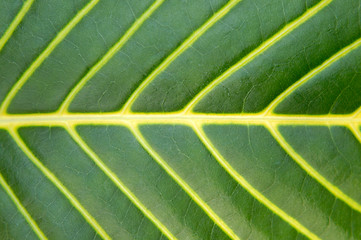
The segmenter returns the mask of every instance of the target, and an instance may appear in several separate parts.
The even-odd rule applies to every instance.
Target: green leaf
[[[27,0],[0,0],[0,239],[294,239],[361,239],[361,7],[361,0],[133,0],[75,0],[71,1]]]

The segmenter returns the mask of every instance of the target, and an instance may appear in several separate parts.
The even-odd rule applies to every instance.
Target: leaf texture
[[[189,1],[177,0],[85,0],[63,1],[31,0],[0,0],[0,239],[361,239],[361,0],[204,0]]]

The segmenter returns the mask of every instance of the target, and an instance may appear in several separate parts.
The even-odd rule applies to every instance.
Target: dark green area
[[[335,0],[310,19],[283,38],[248,64],[236,72],[216,87],[207,95],[203,98],[195,108],[195,112],[236,113],[244,112],[251,113],[262,111],[280,94],[295,82],[329,58],[335,53],[353,42],[361,36],[361,18],[359,8],[361,2],[357,0]],[[336,63],[332,70],[324,70],[318,78],[323,78],[322,84],[315,84],[315,80],[310,81],[309,88],[301,94],[297,94],[294,101],[278,112],[283,113],[309,113],[313,114],[342,113],[352,112],[361,104],[361,100],[359,92],[361,79],[359,67],[360,59],[360,50],[347,60],[342,60]]]
[[[286,24],[299,16],[307,10],[306,7],[309,7],[318,1],[306,4],[304,0],[296,0],[286,3],[282,0],[273,1],[263,0],[243,0],[205,33],[185,52],[181,55],[163,72],[149,85],[134,104],[133,110],[139,112],[152,112],[165,111],[165,112],[178,110],[185,106],[196,94],[210,82],[282,28]],[[224,112],[224,101],[229,101],[230,97],[228,92],[227,98],[218,98],[213,102],[206,100],[206,106],[201,109],[197,107],[197,111],[208,112]],[[239,94],[237,94],[236,104],[243,104],[239,99]],[[252,103],[258,103],[260,99],[253,98]],[[211,107],[222,108],[222,111],[210,109]],[[264,55],[269,58],[268,50]],[[246,89],[243,83],[241,89]],[[286,41],[291,38],[285,36]],[[234,102],[231,106],[236,107]],[[261,68],[265,68],[264,63]],[[266,97],[262,94],[262,98]],[[241,88],[239,87],[232,90]]]
[[[276,113],[283,114],[344,114],[351,113],[360,107],[361,103],[361,48],[358,48],[339,60],[334,64],[325,69],[311,79],[305,84],[298,88],[289,96],[281,102],[275,110]]]

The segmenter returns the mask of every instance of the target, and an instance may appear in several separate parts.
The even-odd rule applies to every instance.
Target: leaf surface
[[[0,0],[0,239],[309,239],[361,239],[361,63],[361,0],[204,0],[190,1],[142,0],[128,1],[94,0],[55,1],[37,0],[12,1]]]

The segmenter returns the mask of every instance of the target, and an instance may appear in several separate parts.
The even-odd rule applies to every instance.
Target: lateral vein
[[[284,99],[290,95],[297,89],[315,76],[343,57],[345,57],[347,54],[356,49],[361,45],[361,38],[360,38],[355,41],[349,45],[345,47],[329,58],[320,65],[312,70],[300,79],[293,84],[288,88],[269,104],[267,108],[264,110],[264,114],[266,115],[274,111],[274,110]]]
[[[279,131],[276,124],[267,123],[265,126],[270,132],[275,139],[285,151],[288,154],[293,158],[295,162],[311,176],[323,186],[337,198],[341,200],[349,206],[355,210],[361,213],[361,205],[356,201],[343,192],[337,187],[330,182],[315,169],[296,152],[287,142]]]
[[[14,32],[23,19],[24,17],[31,7],[34,1],[35,0],[27,0],[23,5],[22,7],[16,16],[7,29],[4,34],[0,39],[0,52],[7,42],[11,37]]]
[[[173,235],[162,222],[153,215],[153,214],[135,195],[117,176],[100,158],[85,142],[82,138],[77,132],[73,125],[66,125],[66,129],[74,140],[81,148],[96,164],[107,176],[129,199],[148,219],[152,221],[155,225],[167,238],[172,239],[177,239]]]
[[[38,226],[34,219],[33,219],[24,206],[23,206],[18,198],[13,191],[4,178],[0,172],[0,184],[13,202],[19,211],[23,216],[26,220],[34,232],[39,238],[39,239],[46,240],[47,240],[47,238],[40,228]]]
[[[284,37],[297,28],[329,4],[333,0],[324,0],[308,10],[302,15],[295,20],[288,24],[278,32],[274,35],[268,39],[247,55],[235,64],[229,68],[219,76],[211,82],[204,88],[183,108],[183,112],[187,113],[192,111],[192,110],[197,103],[202,100],[205,95],[207,94],[218,85],[229,77],[241,68],[249,63],[258,56],[263,53],[269,48],[279,41]]]
[[[82,88],[101,68],[108,63],[108,62],[125,44],[150,16],[165,0],[156,0],[142,15],[141,17],[137,19],[134,23],[120,39],[117,43],[115,43],[103,57],[98,61],[76,85],[67,96],[59,108],[58,112],[61,113],[67,111],[70,104]]]
[[[348,127],[353,134],[359,142],[360,144],[361,142],[361,133],[359,127],[361,126],[354,123],[350,123],[348,126]]]
[[[203,130],[201,125],[198,125],[194,123],[192,127],[202,142],[205,146],[215,158],[220,165],[245,189],[256,199],[263,204],[273,212],[279,216],[293,227],[310,239],[315,239],[320,240],[320,238],[313,233],[294,218],[285,212],[267,198],[255,188],[243,177],[228,163],[211,142],[209,138],[208,138]]]
[[[175,181],[179,185],[182,187],[182,188],[205,212],[228,236],[232,239],[238,240],[239,238],[227,224],[209,207],[207,203],[203,201],[199,195],[177,174],[159,154],[154,150],[143,136],[138,128],[139,127],[129,123],[129,128],[137,140],[142,146],[152,157]]]
[[[354,113],[354,118],[361,118],[361,107],[357,109]]]
[[[35,156],[22,139],[15,128],[9,128],[8,131],[19,147],[26,155],[30,160],[49,180],[60,190],[73,206],[73,207],[79,211],[79,212],[85,219],[93,228],[103,239],[112,239],[108,235],[103,229],[97,222],[87,211],[75,197],[61,182],[52,172],[43,165],[39,159]]]
[[[36,70],[62,41],[69,33],[80,21],[98,2],[100,0],[91,0],[84,8],[80,10],[72,20],[61,30],[45,49],[36,59],[25,71],[18,80],[13,86],[3,101],[0,110],[0,115],[7,115],[7,110],[11,102],[17,93]]]
[[[133,92],[120,111],[121,114],[127,113],[131,112],[131,108],[136,99],[145,88],[162,72],[180,55],[186,50],[200,37],[211,27],[220,19],[228,13],[237,3],[242,0],[231,0],[217,12],[199,28],[194,32],[178,47],[158,66],[152,71],[150,75],[148,75],[134,92]]]

